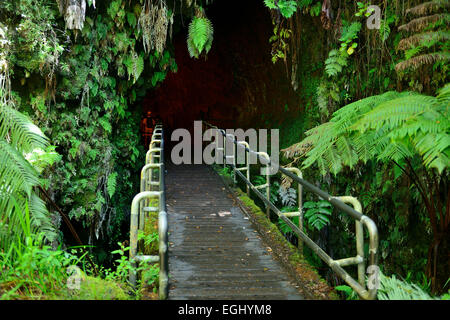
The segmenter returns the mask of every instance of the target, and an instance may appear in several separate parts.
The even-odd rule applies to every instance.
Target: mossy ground
[[[131,298],[119,284],[113,281],[106,280],[96,277],[88,276],[84,276],[80,284],[80,289],[71,290],[67,289],[62,292],[61,294],[54,297],[55,299],[68,300],[130,300]]]

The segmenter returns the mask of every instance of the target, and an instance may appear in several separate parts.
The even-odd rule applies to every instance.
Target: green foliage
[[[65,27],[64,13],[60,14],[56,3],[22,0],[16,8],[0,5],[0,14],[4,18],[6,40],[19,39],[10,42],[6,49],[0,46],[0,59],[7,48],[6,60],[11,75],[19,85],[12,85],[11,90],[18,110],[27,112],[57,149],[46,149],[48,142],[39,151],[27,151],[27,158],[41,171],[50,194],[65,213],[80,221],[80,225],[88,230],[86,241],[104,241],[106,245],[113,246],[121,235],[120,227],[125,218],[138,178],[133,178],[142,153],[139,130],[135,123],[140,121],[140,114],[130,107],[143,97],[149,89],[158,85],[166,76],[168,72],[176,70],[176,64],[171,53],[165,49],[166,28],[171,24],[168,9],[160,5],[152,7],[156,12],[155,24],[145,24],[143,19],[137,20],[144,8],[141,1],[114,1],[88,9],[82,29],[73,31]],[[63,156],[52,172],[44,167],[57,160],[55,150]],[[13,139],[27,143],[30,139],[18,136]],[[18,38],[7,30],[20,30]],[[2,111],[0,116],[7,114]]]
[[[440,297],[433,297],[425,290],[415,283],[410,283],[407,279],[403,280],[399,279],[394,275],[388,277],[381,272],[380,273],[380,288],[378,289],[377,296],[377,300],[446,300],[448,294],[445,294]],[[347,300],[359,300],[358,296],[352,288],[346,285],[335,286],[335,289],[345,293]]]
[[[109,197],[112,198],[116,191],[117,183],[117,173],[115,172],[108,176],[107,183],[107,188]]]
[[[296,12],[297,8],[297,1],[289,0],[277,0],[279,1],[271,0],[264,0],[264,5],[270,9],[279,10],[279,11],[284,17],[289,18]]]
[[[292,31],[283,27],[275,26],[273,30],[273,35],[269,39],[269,41],[272,45],[272,61],[274,64],[280,59],[286,61],[287,57],[288,45],[288,40],[291,36]]]
[[[344,49],[344,51],[332,50],[331,50],[329,54],[328,58],[325,62],[325,71],[329,77],[335,76],[339,74],[342,70],[344,67],[348,65],[348,55]]]
[[[233,173],[231,168],[229,167],[219,167],[216,169],[220,175],[228,177],[232,177],[232,175]]]
[[[378,291],[377,298],[380,300],[435,300],[435,298],[432,298],[428,293],[424,291],[417,285],[408,283],[408,282],[397,279],[395,275],[388,277],[380,272],[380,287]]]
[[[139,232],[138,235],[138,241],[142,240],[143,242],[144,247],[150,247],[154,242],[158,242],[159,241],[159,237],[158,232],[154,232],[149,234],[145,234],[144,232]]]
[[[30,234],[23,243],[15,243],[6,251],[0,251],[0,268],[2,272],[0,276],[0,299],[5,300],[15,299],[64,300],[124,300],[130,298],[121,287],[123,283],[117,282],[124,279],[124,275],[129,266],[126,259],[121,259],[118,268],[113,272],[109,270],[101,270],[106,279],[87,275],[93,271],[85,267],[86,253],[80,256],[76,255],[78,249],[72,248],[66,251],[58,249],[54,250],[45,244],[42,235]],[[71,268],[80,266],[78,275],[80,279],[80,289],[67,288]],[[122,253],[128,249],[121,247]]]
[[[291,207],[295,206],[295,205],[297,201],[297,192],[296,190],[292,188],[288,188],[280,187],[278,191],[278,196],[283,206]]]
[[[155,265],[148,265],[142,272],[142,282],[144,286],[153,287],[153,292],[156,293],[158,283],[159,279],[159,270],[160,272],[159,266]]]
[[[129,275],[131,271],[136,271],[136,269],[133,265],[131,261],[129,260],[127,252],[130,248],[119,242],[118,244],[120,248],[110,253],[114,254],[119,255],[118,259],[115,260],[116,266],[116,270],[111,272],[109,269],[107,273],[105,279],[109,280],[113,280],[121,282],[126,283]]]
[[[207,54],[210,50],[212,45],[213,37],[213,27],[211,22],[208,18],[204,17],[199,17],[195,16],[190,23],[189,28],[187,43],[189,53],[191,57],[199,58],[200,55],[204,52]]]
[[[338,291],[340,291],[344,293],[346,297],[346,300],[357,300],[358,298],[358,296],[352,288],[346,285],[339,285],[341,286],[336,286],[334,289]]]
[[[119,283],[110,280],[106,280],[98,277],[88,276],[83,276],[82,280],[80,284],[80,289],[74,290],[67,290],[61,295],[56,297],[57,299],[80,300],[130,300],[131,298],[120,285]]]
[[[292,231],[290,226],[286,224],[286,222],[280,218],[278,218],[278,226],[281,232],[286,235]],[[283,207],[279,210],[282,212],[293,212],[298,211],[298,207],[291,207],[285,206],[287,207]],[[299,222],[299,217],[297,216],[298,217],[293,217],[289,218],[297,227]]]
[[[43,232],[48,240],[53,240],[57,236],[44,202],[37,195],[34,188],[41,185],[37,168],[41,171],[46,165],[53,163],[59,156],[53,151],[47,152],[41,149],[48,149],[48,141],[40,129],[26,116],[14,109],[12,103],[0,98],[0,221],[0,249],[7,250],[16,241],[24,241],[27,234]],[[29,224],[29,232],[23,227]],[[3,92],[0,88],[0,97]]]
[[[133,83],[136,83],[137,80],[140,76],[144,69],[144,59],[142,54],[138,56],[136,53],[130,53],[132,54],[126,56],[123,61],[123,64],[126,66],[128,75],[129,75],[128,80],[132,75],[133,79]]]
[[[303,204],[303,208],[306,209],[304,214],[304,218],[307,223],[307,225],[311,230],[314,229],[320,231],[322,228],[330,223],[330,217],[332,213],[331,205],[329,202],[321,200],[323,201],[314,202],[310,201]]]
[[[5,251],[0,251],[0,269],[3,271],[0,274],[0,295],[1,299],[18,299],[26,297],[33,299],[43,299],[51,297],[65,286],[67,275],[65,271],[68,266],[76,264],[81,260],[72,254],[58,250],[54,251],[49,246],[43,245],[44,240],[41,235],[37,235],[29,234],[23,241],[14,243]]]
[[[432,69],[435,73],[433,76],[434,80],[437,84],[441,85],[447,82],[449,71],[446,63],[450,58],[448,51],[449,47],[449,26],[450,17],[447,13],[448,7],[448,2],[442,1],[430,1],[408,9],[407,12],[412,19],[407,23],[400,26],[398,29],[409,34],[398,42],[397,49],[405,52],[404,59],[398,62],[395,67],[400,76],[413,80],[422,78],[423,74],[416,72],[420,70]],[[440,70],[441,72],[435,72],[436,70]],[[419,88],[420,92],[424,88]]]
[[[420,155],[426,168],[436,168],[440,173],[449,165],[450,145],[448,113],[447,109],[449,86],[446,86],[437,97],[433,97],[410,93],[389,92],[379,96],[370,97],[350,104],[334,113],[330,121],[307,132],[308,137],[293,148],[301,151],[303,146],[309,146],[304,163],[305,168],[317,162],[323,174],[329,170],[336,174],[346,165],[352,167],[359,161],[366,162],[370,159],[376,159],[380,161],[392,160],[396,161],[416,155]]]
[[[349,24],[344,19],[343,24],[343,28],[341,37],[339,40],[341,41],[341,45],[339,51],[342,52],[347,51],[348,55],[352,55],[354,51],[357,46],[357,42],[354,42],[357,38],[362,26],[360,22],[353,22]]]

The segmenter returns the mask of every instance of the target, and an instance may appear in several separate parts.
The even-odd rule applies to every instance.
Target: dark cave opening
[[[261,1],[254,0],[244,1],[230,0],[232,1],[216,1],[206,8],[206,14],[214,25],[214,38],[212,47],[207,56],[196,59],[190,57],[186,46],[187,32],[189,21],[184,20],[184,27],[174,36],[173,47],[178,68],[177,73],[169,73],[161,85],[147,94],[142,104],[142,113],[144,117],[149,112],[161,119],[168,133],[177,128],[192,130],[194,120],[204,120],[223,128],[249,128],[276,127],[285,119],[293,116],[298,104],[297,96],[291,87],[283,61],[273,64],[271,60],[271,46],[269,39],[273,32],[270,13]]]

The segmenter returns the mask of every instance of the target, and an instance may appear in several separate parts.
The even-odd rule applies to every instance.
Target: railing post
[[[298,216],[299,218],[298,225],[299,229],[303,231],[303,217],[302,196],[302,190],[303,190],[302,186],[299,182],[298,184],[298,188],[297,193],[298,203],[297,201],[298,207],[298,213],[292,213],[291,217],[292,216]],[[284,168],[287,170],[294,173],[295,174],[301,179],[303,179],[303,176],[301,171],[297,168],[292,167],[290,168]],[[300,238],[298,238],[298,247],[301,251],[303,250],[303,246],[302,242]]]
[[[249,194],[249,188],[254,191],[255,195],[262,200],[266,207],[267,215],[270,219],[270,210],[273,210],[291,229],[299,237],[299,246],[305,244],[316,254],[342,279],[359,294],[361,298],[370,300],[376,298],[377,290],[377,286],[372,284],[366,286],[364,279],[364,249],[363,226],[366,226],[369,234],[369,266],[373,272],[378,272],[377,260],[378,240],[378,230],[373,220],[361,213],[362,209],[360,204],[354,197],[333,197],[326,193],[307,181],[303,180],[302,174],[300,170],[296,168],[279,168],[281,172],[298,183],[298,202],[299,208],[298,212],[282,213],[270,200],[270,158],[267,153],[251,151],[248,147],[248,153],[253,152],[267,161],[266,166],[266,184],[255,186],[250,181],[250,163],[247,157],[247,168],[237,168],[233,165],[234,173],[246,182],[247,186],[247,191]],[[321,198],[330,202],[333,206],[349,215],[355,220],[357,256],[335,260],[328,255],[313,241],[307,235],[303,230],[303,226],[302,193],[303,187],[312,192]],[[358,281],[352,278],[343,268],[345,266],[356,265],[358,266]],[[297,226],[287,217],[299,216],[299,226]],[[225,131],[221,130],[224,137],[224,156],[225,160],[224,167],[226,166],[226,153],[225,149],[226,141],[226,136]],[[246,177],[239,171],[247,169],[247,175]],[[261,193],[259,189],[266,188],[266,194]],[[344,202],[353,204],[354,209],[345,204]],[[234,144],[244,144],[244,142],[238,142],[234,140]]]
[[[159,285],[160,291],[159,295],[161,299],[166,299],[168,295],[168,255],[167,232],[168,228],[164,189],[165,191],[164,178],[164,148],[163,131],[161,125],[156,125],[152,139],[149,146],[149,150],[146,155],[146,163],[141,172],[140,192],[133,200],[131,208],[130,237],[130,260],[133,267],[129,275],[129,280],[134,288],[136,285],[136,269],[137,263],[142,262],[152,263],[159,262],[160,264]],[[138,242],[138,231],[144,229],[145,221],[145,211],[152,211],[159,212],[158,219],[159,247],[159,256],[137,256]],[[158,208],[151,207],[147,206],[152,198],[158,198]],[[160,172],[156,177],[159,181],[153,181],[154,171],[156,169]],[[155,143],[159,143],[159,148],[154,147]],[[157,191],[150,191],[156,187]]]
[[[257,186],[263,188],[265,185],[266,191],[266,196],[270,203],[270,159],[269,155],[265,152],[257,152],[257,155],[262,157],[268,162],[265,164],[266,184],[262,186]],[[270,208],[267,204],[266,206],[266,214],[269,219],[270,219]]]
[[[136,284],[136,273],[134,270],[138,264],[134,260],[136,256],[137,252],[138,236],[139,225],[141,225],[139,210],[140,208],[140,202],[145,199],[157,198],[160,199],[161,197],[161,192],[149,191],[145,191],[140,193],[135,196],[132,202],[131,208],[130,229],[130,251],[129,255],[133,268],[130,273],[129,280],[134,288]]]
[[[236,172],[235,174],[236,166],[236,148],[234,142],[234,136],[231,134],[226,134],[226,138],[231,138],[231,155],[225,155],[225,160],[227,161],[230,157],[232,160],[232,165],[233,171],[232,169],[233,177],[233,182],[236,183]]]
[[[227,162],[226,155],[226,135],[223,135],[223,156],[224,166],[224,170],[226,167]]]
[[[249,182],[250,180],[250,161],[249,152],[250,148],[248,143],[245,141],[238,141],[237,144],[243,146],[245,154],[245,167],[240,168],[237,170],[245,170],[246,172],[246,177]],[[246,190],[247,196],[250,196],[250,188],[247,183],[246,186]],[[236,150],[237,152],[237,147]]]

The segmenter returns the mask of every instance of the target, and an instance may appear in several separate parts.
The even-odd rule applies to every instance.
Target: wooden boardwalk
[[[226,300],[232,299],[247,300],[255,299],[266,300],[303,299],[290,281],[286,273],[278,262],[274,260],[245,215],[235,203],[232,196],[228,193],[219,176],[206,165],[179,165],[167,164],[166,189],[166,198],[169,227],[169,299],[209,300],[213,299]]]

